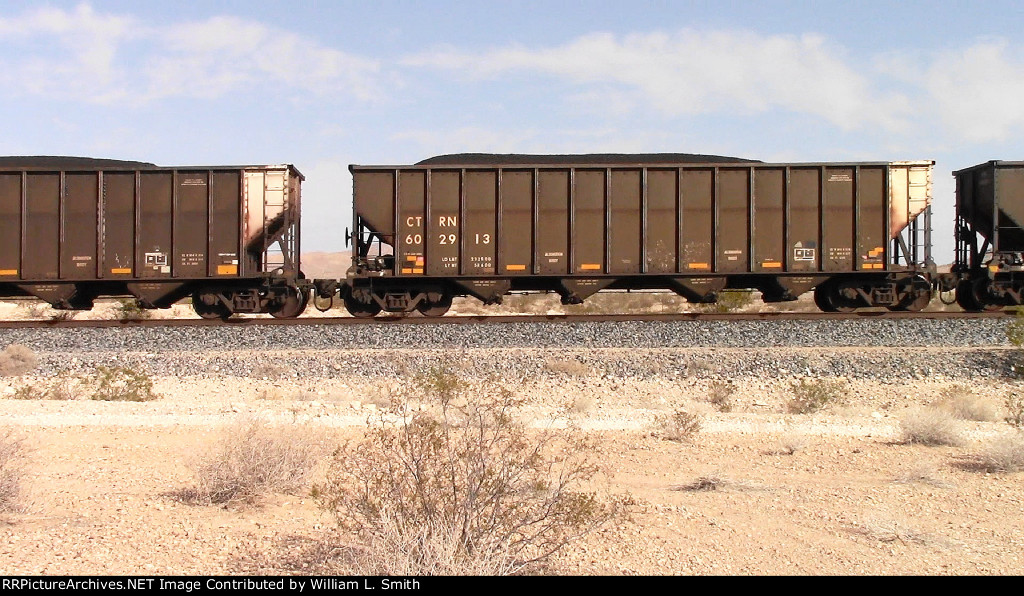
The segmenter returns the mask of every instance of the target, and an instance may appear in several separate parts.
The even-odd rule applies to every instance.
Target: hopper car
[[[927,306],[935,291],[953,291],[965,311],[993,310],[1024,303],[1024,162],[994,161],[957,171],[955,260],[949,273],[938,273],[931,254],[932,161],[772,163],[694,154],[522,155],[455,154],[408,165],[351,166],[353,228],[345,233],[353,265],[329,279],[306,279],[300,267],[300,212],[302,175],[293,165],[159,167],[149,163],[50,157],[0,157],[0,297],[32,296],[64,309],[87,309],[100,297],[129,296],[144,308],[165,308],[186,297],[203,318],[226,318],[235,313],[267,313],[284,319],[300,315],[313,295],[321,302],[339,297],[352,315],[369,318],[382,312],[444,315],[455,296],[471,296],[491,305],[513,292],[555,292],[565,304],[579,303],[601,290],[669,290],[695,302],[714,302],[727,289],[757,289],[766,302],[790,301],[810,291],[820,310],[841,313],[874,306],[914,312]]]
[[[372,316],[382,311],[443,315],[456,295],[472,295],[486,303],[498,303],[508,292],[557,292],[565,304],[579,303],[602,289],[668,289],[696,302],[714,302],[723,289],[758,289],[767,302],[794,300],[811,289],[820,309],[834,312],[877,306],[900,310],[920,310],[931,300],[935,268],[930,252],[931,161],[775,164],[710,158],[642,159],[627,155],[597,159],[574,156],[537,161],[534,156],[462,156],[439,158],[411,166],[353,166],[353,265],[340,289],[347,308],[354,316]]]
[[[132,296],[144,308],[165,308],[189,296],[197,313],[206,318],[223,318],[235,313],[268,313],[277,317],[295,317],[305,309],[310,294],[304,288],[300,267],[300,191],[303,175],[292,166],[158,167],[147,163],[69,158],[10,158],[0,162],[0,296],[33,296],[62,309],[88,309],[99,296]]]

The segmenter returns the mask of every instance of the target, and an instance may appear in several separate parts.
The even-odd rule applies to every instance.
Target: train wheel
[[[287,294],[279,306],[269,312],[274,318],[285,319],[295,318],[302,314],[308,305],[309,299],[309,294],[298,288],[290,287],[287,290]]]
[[[432,317],[440,317],[447,313],[452,304],[452,296],[444,293],[439,300],[435,302],[421,301],[417,306],[418,311],[425,316]]]
[[[827,282],[816,287],[814,291],[814,300],[819,309],[825,312],[832,312],[847,313],[854,312],[857,307],[856,303],[843,297],[840,293],[839,283]]]
[[[908,292],[908,296],[899,303],[889,307],[890,310],[897,311],[919,312],[929,305],[932,298],[932,292],[931,285],[925,278],[917,277],[912,281]]]
[[[831,303],[827,298],[827,292],[828,294],[830,284],[826,282],[815,287],[813,295],[815,304],[821,311],[826,312],[835,312],[835,311]]]
[[[988,280],[984,278],[979,278],[973,282],[967,281],[963,281],[958,284],[956,291],[956,301],[965,311],[972,312],[980,312],[984,311],[989,312],[997,311],[1002,309],[1002,305],[989,303],[987,290]]]
[[[216,294],[205,294],[195,293],[192,297],[192,303],[193,309],[201,318],[210,320],[219,319],[227,319],[232,315],[232,311],[228,307],[224,305]],[[209,300],[213,304],[208,304],[204,299]]]
[[[372,318],[381,312],[381,306],[374,301],[366,303],[356,300],[348,290],[342,292],[343,301],[347,310],[353,317],[362,318]]]

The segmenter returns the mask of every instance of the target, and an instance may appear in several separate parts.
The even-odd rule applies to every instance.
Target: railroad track
[[[884,310],[849,313],[802,312],[633,314],[592,314],[588,315],[566,314],[538,315],[454,315],[441,317],[405,316],[380,316],[372,318],[338,317],[305,317],[294,319],[278,319],[270,317],[247,318],[235,317],[226,320],[188,319],[64,320],[32,320],[0,321],[0,329],[51,328],[170,327],[175,326],[208,327],[299,325],[304,326],[329,325],[435,325],[529,323],[569,323],[639,321],[658,322],[719,320],[723,321],[820,320],[897,319],[947,319],[1004,318],[1017,316],[1015,311],[1003,311],[974,313],[964,312],[897,312]]]

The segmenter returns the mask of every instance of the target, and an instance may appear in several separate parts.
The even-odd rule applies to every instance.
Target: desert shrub
[[[37,379],[31,382],[25,382],[16,388],[11,398],[22,400],[57,400],[64,401],[77,399],[82,380],[64,372],[53,378],[43,379]]]
[[[950,413],[937,407],[927,407],[909,411],[903,417],[901,421],[902,438],[905,443],[935,446],[955,446],[962,443],[962,437],[956,421]]]
[[[524,402],[508,390],[493,383],[471,384],[442,369],[433,369],[398,389],[394,403],[373,418],[366,438],[336,452],[326,484],[318,490],[325,509],[333,514],[342,528],[354,532],[363,545],[349,564],[363,574],[514,574],[541,564],[571,541],[594,530],[620,513],[622,501],[604,500],[580,487],[593,479],[598,470],[586,458],[588,446],[580,440],[562,438],[545,431],[530,432],[513,415]],[[431,413],[409,407],[414,402],[436,405]]]
[[[706,311],[722,313],[727,313],[741,310],[746,307],[752,304],[754,299],[754,292],[751,290],[726,290],[718,293],[716,302],[703,304],[701,305],[701,309]]]
[[[127,401],[140,402],[153,400],[159,397],[153,390],[153,382],[149,375],[143,371],[124,366],[107,367],[101,365],[96,368],[95,378],[83,381],[91,386],[91,399],[105,401]]]
[[[187,496],[195,502],[216,504],[235,503],[254,503],[269,493],[294,491],[305,487],[325,453],[322,443],[307,427],[275,427],[259,420],[244,420],[226,428],[220,441],[194,468],[197,484],[194,490],[188,491]]]
[[[948,411],[956,417],[964,420],[985,421],[995,421],[998,417],[996,405],[990,400],[973,394],[968,387],[960,384],[955,384],[943,389],[937,405]]]
[[[277,363],[268,363],[262,362],[255,365],[250,374],[252,378],[272,380],[284,378],[292,372],[286,367]]]
[[[996,472],[1013,472],[1024,471],[1024,433],[1017,432],[1000,437],[987,444],[975,457],[977,464],[987,471]]]
[[[843,401],[846,390],[846,383],[842,381],[819,378],[801,378],[791,383],[790,388],[793,395],[786,403],[786,408],[789,413],[798,414],[807,414],[819,411],[830,405]]]
[[[667,440],[678,442],[683,442],[691,440],[700,430],[702,425],[701,418],[698,414],[680,408],[668,415],[657,419],[658,429],[657,435]]]
[[[1013,391],[1008,393],[1005,399],[1005,405],[1008,415],[1004,420],[1012,426],[1019,429],[1024,429],[1024,395]]]
[[[572,412],[579,415],[584,415],[594,410],[597,406],[597,402],[593,397],[587,396],[582,396],[575,399],[572,404],[571,409]]]
[[[22,465],[25,454],[22,440],[14,436],[10,429],[2,429],[0,433],[0,511],[10,511],[17,508],[22,489],[22,480],[24,471]]]
[[[119,300],[116,309],[116,314],[119,320],[124,321],[140,320],[150,318],[151,314],[149,310],[143,308],[136,299],[130,298],[124,298]]]
[[[7,346],[0,353],[0,376],[16,376],[25,374],[35,369],[38,364],[38,358],[32,350],[24,345],[15,343]]]
[[[706,397],[707,401],[713,405],[719,412],[730,412],[733,408],[732,397],[736,390],[735,386],[729,383],[720,381],[713,381],[710,386]]]
[[[592,376],[594,371],[590,367],[583,363],[573,359],[565,360],[550,358],[544,363],[544,369],[553,373],[576,377],[583,377]]]

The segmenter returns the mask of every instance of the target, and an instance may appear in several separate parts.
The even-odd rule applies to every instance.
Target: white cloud
[[[170,97],[218,98],[232,92],[262,93],[276,96],[329,94],[365,100],[378,96],[379,63],[303,39],[295,33],[234,17],[215,17],[200,21],[166,24],[142,22],[133,17],[98,13],[85,2],[72,10],[49,8],[31,10],[17,16],[0,17],[0,51],[10,58],[0,58],[0,93],[39,96],[104,104],[147,101]]]
[[[967,48],[939,55],[926,71],[926,77],[922,84],[927,93],[929,114],[937,115],[955,137],[974,143],[1002,140],[1019,133],[1024,125],[1024,55],[1004,40],[988,40],[979,42]]]
[[[839,50],[817,35],[789,36],[766,36],[746,31],[683,31],[672,35],[661,33],[635,34],[619,37],[606,33],[588,34],[561,46],[535,49],[520,46],[475,53],[447,47],[405,58],[404,65],[454,70],[472,78],[488,79],[520,72],[544,73],[580,85],[616,85],[631,93],[635,110],[651,106],[668,115],[689,115],[732,111],[747,114],[779,109],[816,115],[844,130],[881,126],[892,131],[901,129],[910,104],[902,94],[874,92],[870,78],[848,65]],[[616,98],[621,110],[622,95]]]

